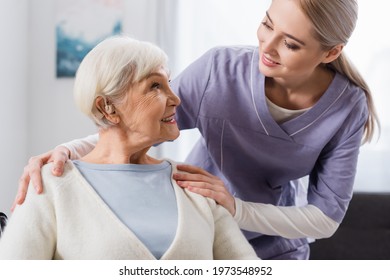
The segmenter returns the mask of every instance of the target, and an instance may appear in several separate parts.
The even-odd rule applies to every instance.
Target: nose
[[[168,95],[168,105],[171,106],[179,106],[181,102],[180,98],[174,93],[170,87],[169,86]]]
[[[278,40],[273,34],[270,34],[267,32],[262,31],[261,27],[259,27],[258,32],[258,38],[261,49],[264,53],[275,53],[277,52],[277,48]]]
[[[273,36],[269,36],[269,38],[267,38],[261,42],[263,52],[265,53],[269,53],[274,54],[277,52],[276,48],[277,44],[277,40]]]

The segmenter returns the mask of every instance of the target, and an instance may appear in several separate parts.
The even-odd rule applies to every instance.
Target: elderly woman
[[[175,111],[181,100],[170,89],[166,54],[156,46],[122,36],[107,39],[96,46],[83,60],[76,75],[74,94],[77,106],[95,122],[99,129],[99,139],[95,148],[82,159],[66,162],[64,176],[56,177],[51,174],[50,164],[43,167],[42,174],[45,189],[43,195],[37,195],[31,187],[26,202],[16,208],[0,241],[0,259],[237,259],[258,259],[254,251],[227,210],[212,200],[180,188],[172,178],[172,173],[177,172],[174,161],[153,158],[147,154],[150,147],[155,144],[176,139],[180,135],[175,119]]]

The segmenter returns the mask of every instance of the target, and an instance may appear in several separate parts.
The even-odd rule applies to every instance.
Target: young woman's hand
[[[177,184],[181,187],[186,188],[191,191],[210,198],[215,200],[216,202],[224,207],[234,216],[236,211],[235,206],[235,201],[233,196],[229,192],[226,188],[222,180],[218,177],[213,175],[206,171],[201,168],[195,166],[183,164],[179,164],[176,168],[180,171],[188,172],[186,173],[177,173],[173,174],[173,178],[177,181]]]
[[[58,176],[62,176],[65,162],[69,159],[69,151],[66,147],[58,146],[53,150],[30,158],[28,163],[25,167],[22,175],[19,180],[19,185],[17,194],[11,209],[12,212],[15,209],[16,205],[21,204],[24,202],[30,181],[39,195],[43,190],[41,174],[41,169],[44,164],[51,162],[53,162],[53,166],[52,171],[53,175]]]

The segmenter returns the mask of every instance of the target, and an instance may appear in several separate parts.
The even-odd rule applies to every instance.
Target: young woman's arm
[[[39,194],[43,191],[41,173],[41,169],[43,165],[53,161],[52,173],[56,176],[60,176],[62,175],[65,162],[69,159],[78,159],[89,153],[94,147],[98,139],[98,134],[94,134],[81,139],[76,139],[58,146],[53,150],[47,152],[30,158],[28,163],[25,167],[22,175],[19,180],[19,188],[14,202],[11,211],[15,209],[16,205],[20,205],[24,202],[30,182],[35,189],[38,194]]]

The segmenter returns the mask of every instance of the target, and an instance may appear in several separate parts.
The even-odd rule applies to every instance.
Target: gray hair
[[[74,87],[74,96],[75,102],[79,109],[93,120],[98,127],[106,127],[112,125],[108,120],[102,117],[95,105],[95,101],[98,96],[105,98],[110,96],[110,101],[114,104],[122,101],[132,84],[140,81],[153,71],[161,67],[167,68],[167,56],[163,50],[156,46],[148,42],[141,41],[125,36],[113,36],[104,40],[94,47],[85,57],[77,70]]]

